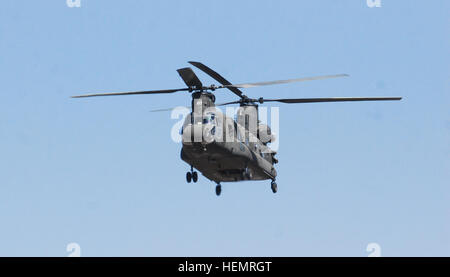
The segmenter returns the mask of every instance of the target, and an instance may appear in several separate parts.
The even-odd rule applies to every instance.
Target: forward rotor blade
[[[265,99],[262,101],[267,102],[280,102],[289,104],[300,103],[308,103],[331,102],[341,102],[364,101],[393,101],[400,100],[403,98],[401,97],[333,97],[331,98],[307,98],[285,99]]]
[[[87,94],[83,95],[71,96],[71,98],[83,98],[88,97],[107,96],[113,96],[130,95],[134,95],[153,94],[158,94],[173,93],[179,91],[189,91],[189,88],[184,88],[180,89],[176,89],[160,90],[145,91],[125,92],[107,93]]]
[[[203,85],[192,69],[189,67],[185,68],[182,68],[177,70],[180,76],[188,87],[200,89],[204,86]]]
[[[181,107],[186,108],[190,110],[191,108],[192,107],[184,106],[179,106],[177,107],[168,108],[162,109],[156,109],[148,111],[150,112],[160,112],[171,111],[177,108]]]
[[[224,87],[245,88],[250,88],[252,87],[263,86],[281,84],[291,83],[298,82],[316,80],[330,79],[332,78],[347,77],[350,75],[346,74],[337,74],[335,75],[326,75],[322,76],[306,77],[293,79],[283,80],[269,81],[265,82],[247,83],[240,84],[224,85]]]
[[[232,86],[232,84],[227,80],[219,74],[207,66],[199,62],[189,61],[190,64],[196,67],[204,72],[210,76],[225,87],[232,91],[234,93],[238,96],[242,98],[244,98],[243,92],[241,91],[236,87]]]

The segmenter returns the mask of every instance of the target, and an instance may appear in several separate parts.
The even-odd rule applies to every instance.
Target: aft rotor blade
[[[134,95],[153,94],[160,94],[173,93],[179,91],[189,91],[189,88],[184,88],[180,89],[176,89],[160,90],[144,91],[126,92],[104,93],[88,94],[73,96],[70,97],[75,98],[83,98],[88,97],[107,96],[115,96],[130,95]]]
[[[327,75],[310,77],[306,77],[293,79],[281,80],[269,81],[265,82],[247,83],[240,84],[224,85],[224,87],[244,88],[248,88],[262,86],[281,84],[291,83],[315,80],[319,80],[335,78],[343,77],[347,77],[350,75],[346,74],[338,74],[334,75]]]
[[[242,102],[239,100],[237,101],[228,102],[224,103],[217,104],[214,106],[223,106],[233,104],[239,104]]]
[[[280,102],[289,104],[300,103],[308,103],[331,102],[341,102],[364,101],[397,101],[402,99],[402,97],[333,97],[331,98],[306,98],[284,99],[263,99],[264,102]]]
[[[242,98],[244,98],[243,92],[238,89],[238,88],[233,86],[231,83],[219,74],[207,66],[199,62],[189,61],[189,63],[201,70],[210,76],[225,87],[232,91],[234,93],[238,96]]]

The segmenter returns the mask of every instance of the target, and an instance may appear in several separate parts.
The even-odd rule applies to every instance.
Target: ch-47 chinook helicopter
[[[72,96],[74,98],[105,96],[156,94],[165,94],[183,91],[191,93],[192,99],[191,104],[192,112],[186,117],[181,131],[182,139],[181,159],[190,165],[190,170],[186,174],[187,183],[198,181],[198,175],[194,168],[201,172],[204,176],[216,183],[216,194],[221,195],[221,182],[233,182],[249,180],[271,180],[271,188],[274,194],[278,190],[276,180],[277,173],[274,166],[278,161],[275,157],[276,152],[270,149],[268,144],[276,139],[269,126],[261,123],[258,118],[258,105],[267,102],[279,102],[288,104],[328,102],[367,101],[378,101],[401,100],[401,97],[343,97],[321,98],[298,98],[278,99],[252,98],[247,97],[240,89],[261,86],[349,76],[345,74],[331,75],[253,83],[233,84],[204,64],[197,62],[188,62],[214,79],[221,85],[204,86],[192,69],[188,67],[179,69],[177,71],[187,86],[187,88],[144,91],[91,94]],[[227,88],[240,98],[236,101],[220,104],[215,104],[214,90]],[[239,108],[236,115],[236,120],[225,116],[215,107],[228,105],[239,104]]]

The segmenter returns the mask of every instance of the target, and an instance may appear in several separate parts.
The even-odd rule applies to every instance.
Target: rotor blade
[[[173,93],[179,91],[189,91],[189,88],[184,88],[180,89],[176,89],[160,90],[144,91],[126,92],[108,93],[88,94],[83,95],[71,96],[71,98],[83,98],[88,97],[107,96],[112,96],[129,95],[133,95],[152,94],[156,94]]]
[[[216,104],[215,106],[223,106],[233,104],[238,104],[242,102],[238,100],[238,101],[227,102],[225,103]]]
[[[176,108],[181,107],[189,109],[191,109],[191,107],[187,106],[180,106],[176,107],[161,109],[156,109],[148,111],[150,112],[159,112],[170,111]],[[229,102],[216,104],[213,106],[223,106],[233,104],[238,104],[242,102],[238,100],[239,101],[235,101]]]
[[[292,79],[284,80],[269,81],[265,82],[247,83],[240,84],[224,85],[225,87],[244,88],[248,88],[260,86],[264,86],[271,85],[298,82],[316,80],[320,80],[334,78],[344,77],[348,77],[350,75],[346,74],[337,74],[335,75],[328,75],[320,76],[308,77]]]
[[[296,103],[308,103],[329,102],[340,102],[361,101],[387,101],[400,100],[403,98],[401,97],[333,97],[331,98],[307,98],[285,99],[265,99],[262,101],[267,102],[279,102],[291,104]]]
[[[238,96],[242,98],[244,98],[243,92],[241,91],[236,87],[231,86],[229,85],[233,85],[227,80],[219,74],[210,68],[203,64],[199,62],[189,61],[189,63],[201,70],[210,76],[224,86],[230,90]]]
[[[177,70],[177,71],[187,86],[192,88],[194,87],[198,89],[200,89],[204,86],[203,85],[192,69],[189,67],[185,68],[182,68]]]
[[[185,106],[179,106],[175,107],[162,109],[156,109],[148,111],[150,112],[160,112],[171,111],[177,108],[181,108],[180,107],[189,109],[190,111],[191,107]]]

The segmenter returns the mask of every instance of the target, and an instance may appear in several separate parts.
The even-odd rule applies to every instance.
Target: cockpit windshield
[[[215,114],[213,113],[208,113],[204,115],[203,120],[203,124],[215,124]]]

